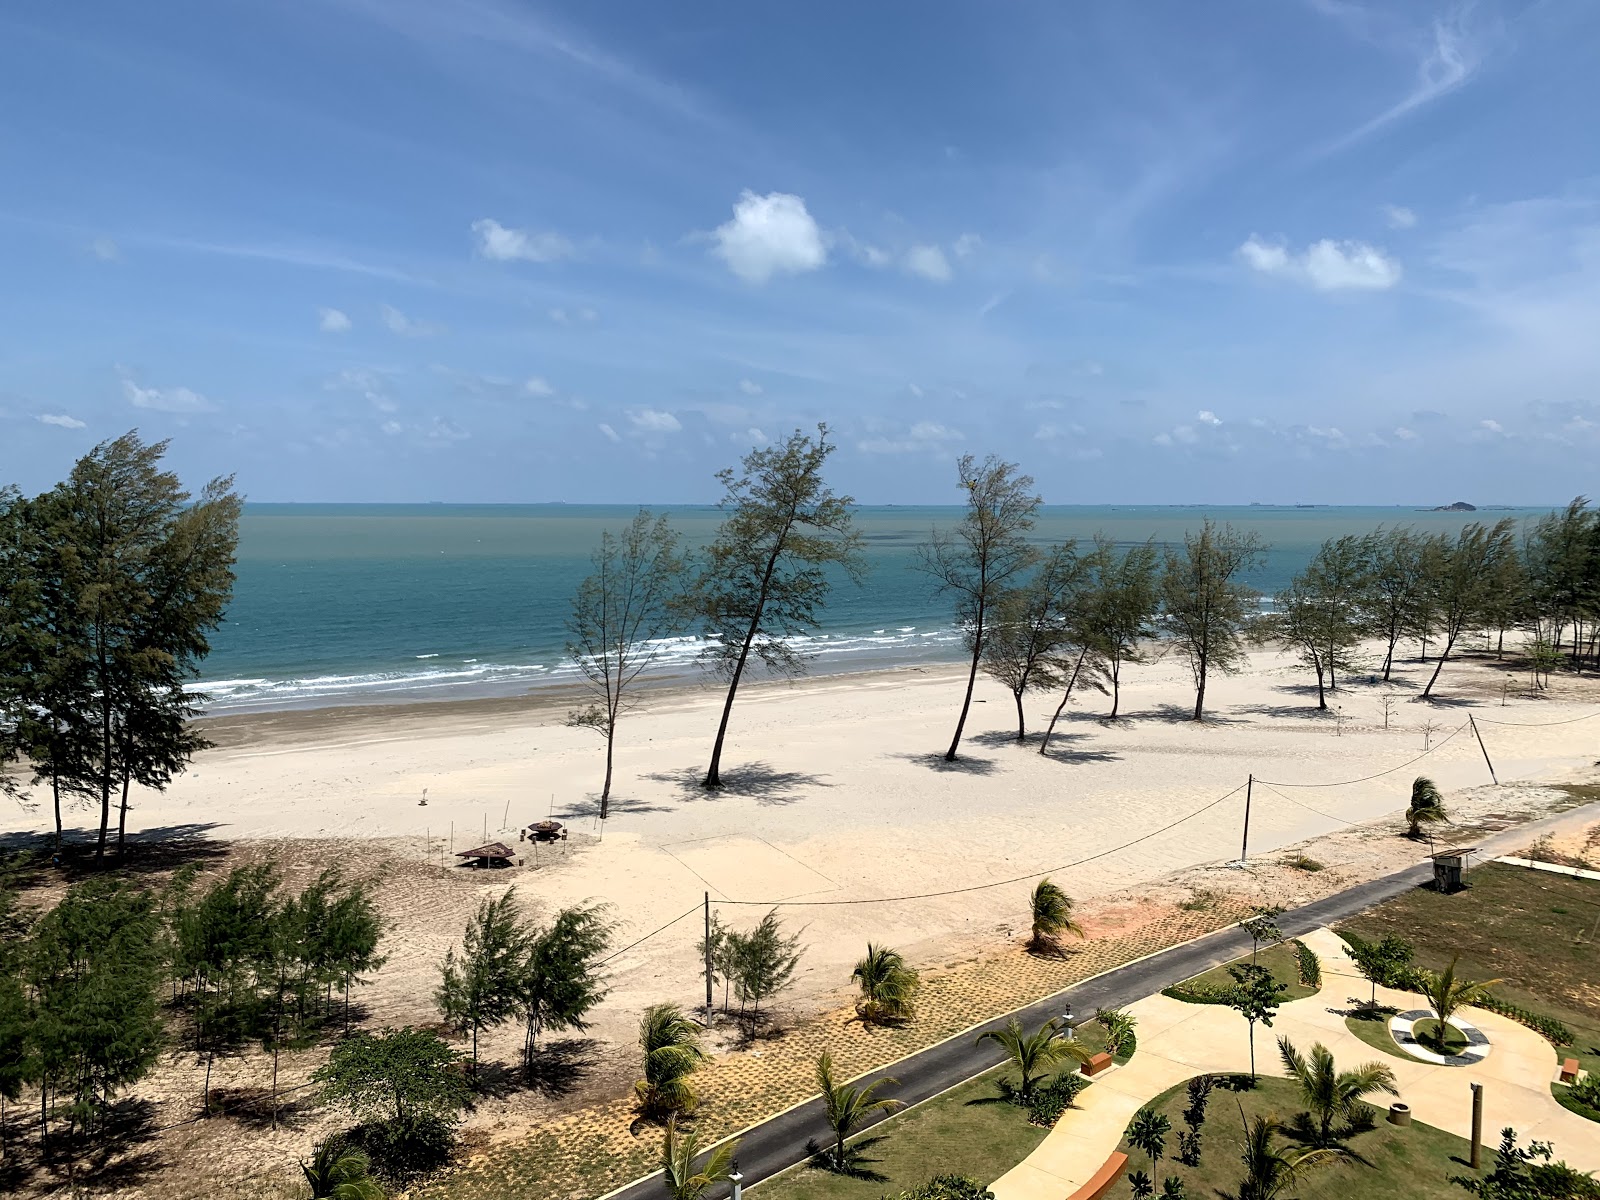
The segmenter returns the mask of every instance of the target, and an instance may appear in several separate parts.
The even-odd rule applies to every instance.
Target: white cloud
[[[1382,206],[1382,210],[1390,227],[1399,230],[1407,230],[1415,227],[1418,220],[1416,213],[1409,207],[1387,204]]]
[[[599,319],[599,314],[595,309],[586,307],[571,309],[560,307],[555,307],[547,310],[547,316],[552,322],[562,325],[568,325],[576,323],[593,323]]]
[[[440,332],[440,327],[430,323],[414,320],[399,310],[385,303],[380,310],[383,322],[391,331],[401,336],[414,337],[431,337]]]
[[[613,427],[606,423],[599,423],[596,428],[609,440],[614,443],[620,442],[621,438]]]
[[[740,391],[746,396],[755,397],[761,396],[765,389],[758,383],[747,378],[740,380],[738,386]]]
[[[1202,410],[1197,413],[1196,419],[1202,423],[1213,427],[1220,426],[1222,422],[1211,410]]]
[[[380,430],[387,435],[394,436],[403,433],[405,428],[400,422],[392,420],[384,421],[380,426]]]
[[[904,262],[905,269],[911,273],[936,282],[947,282],[951,277],[951,268],[942,250],[937,245],[916,245],[907,252]]]
[[[1411,441],[1418,440],[1419,435],[1411,429],[1400,425],[1393,430],[1393,436],[1399,440],[1404,441]]]
[[[920,399],[925,395],[924,389],[914,382],[909,382],[906,387],[913,397]]]
[[[110,237],[102,236],[92,240],[89,245],[89,251],[93,256],[101,261],[118,261],[121,257],[120,247],[117,242]]]
[[[903,436],[871,438],[858,443],[858,449],[865,453],[878,454],[900,454],[926,452],[943,452],[952,444],[964,440],[964,433],[937,422],[923,421],[912,424]]]
[[[549,397],[554,395],[554,389],[543,377],[531,377],[524,383],[524,390],[527,394],[539,397]]]
[[[1479,424],[1481,429],[1491,434],[1503,434],[1504,430],[1502,426],[1498,421],[1491,419],[1483,419]]]
[[[762,197],[746,189],[734,207],[733,219],[713,231],[713,252],[723,259],[736,276],[752,284],[766,283],[774,274],[810,272],[825,266],[828,256],[821,231],[799,196],[775,191]]]
[[[969,257],[982,247],[983,243],[981,236],[974,233],[962,233],[952,245],[952,250],[958,258],[965,258]]]
[[[680,431],[682,427],[678,419],[670,412],[645,408],[630,411],[628,415],[634,430],[640,433],[671,433]]]
[[[141,387],[130,380],[123,379],[123,388],[128,400],[136,407],[157,411],[177,413],[189,413],[215,410],[216,406],[204,396],[186,387],[163,389]]]
[[[484,258],[497,261],[523,261],[543,263],[570,257],[575,249],[568,239],[553,232],[535,232],[505,227],[493,219],[485,218],[474,222],[470,228],[478,237],[478,254]]]
[[[767,434],[757,427],[751,427],[743,431],[734,431],[729,434],[730,440],[738,444],[747,444],[758,447],[767,445],[771,442]]]
[[[1398,283],[1402,274],[1401,265],[1379,249],[1363,242],[1321,239],[1299,254],[1292,254],[1283,243],[1268,242],[1253,234],[1239,248],[1239,256],[1256,272],[1292,279],[1323,291],[1346,290],[1385,290]]]
[[[47,414],[38,414],[36,419],[43,424],[69,429],[81,429],[86,427],[86,422],[65,414]]]
[[[352,327],[352,323],[347,315],[340,310],[326,307],[319,309],[319,328],[322,332],[335,333],[341,333],[348,332]]]

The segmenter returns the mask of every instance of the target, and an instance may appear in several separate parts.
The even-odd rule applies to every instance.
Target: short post
[[[1483,1103],[1483,1086],[1473,1081],[1470,1085],[1472,1092],[1472,1108],[1471,1131],[1470,1165],[1473,1170],[1479,1170],[1481,1159]]]
[[[1066,1002],[1061,1019],[1065,1038],[1069,1041],[1074,1037],[1074,1012],[1071,1004]]]
[[[739,1172],[735,1158],[728,1178],[732,1186],[731,1200],[742,1200],[742,1187],[743,1175]]]

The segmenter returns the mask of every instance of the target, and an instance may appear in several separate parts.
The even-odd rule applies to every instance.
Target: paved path
[[[1441,1066],[1375,1051],[1346,1028],[1342,1012],[1372,995],[1336,935],[1323,928],[1302,939],[1321,957],[1324,983],[1318,994],[1282,1005],[1271,1029],[1256,1029],[1257,1070],[1262,1074],[1283,1075],[1275,1038],[1285,1035],[1305,1054],[1316,1041],[1328,1046],[1341,1070],[1377,1059],[1394,1069],[1400,1094],[1417,1120],[1469,1138],[1472,1081],[1485,1085],[1484,1140],[1492,1147],[1504,1126],[1515,1126],[1523,1140],[1550,1140],[1558,1156],[1580,1170],[1600,1170],[1600,1127],[1558,1105],[1548,1089],[1557,1072],[1557,1053],[1548,1042],[1523,1026],[1483,1010],[1473,1010],[1473,1020],[1488,1037],[1492,1048],[1485,1061],[1469,1067]],[[1089,1179],[1117,1146],[1130,1119],[1146,1102],[1197,1074],[1249,1071],[1248,1026],[1241,1016],[1225,1006],[1188,1004],[1154,994],[1128,1007],[1138,1019],[1139,1047],[1131,1062],[1096,1079],[1027,1159],[991,1185],[997,1200],[1061,1200]],[[1415,995],[1379,988],[1378,999],[1402,1009],[1418,1006]]]
[[[1001,1027],[1013,1015],[1031,1029],[1060,1014],[1068,1001],[1080,1015],[1111,1007],[1126,1007],[1174,983],[1238,958],[1250,950],[1250,938],[1235,927],[1122,966],[1019,1010],[990,1019],[910,1057],[862,1077],[863,1083],[892,1075],[900,1086],[885,1091],[909,1105],[927,1100],[999,1064],[1003,1057],[991,1041],[975,1045],[979,1033]],[[747,1188],[805,1160],[808,1141],[825,1142],[829,1136],[819,1099],[811,1099],[740,1133],[737,1160]],[[1277,924],[1287,937],[1298,937],[1342,920],[1432,879],[1431,863],[1422,863],[1368,882],[1278,916]],[[1600,804],[1593,804],[1506,831],[1479,843],[1486,856],[1519,848],[1540,834],[1593,820],[1600,815]],[[661,1200],[665,1192],[658,1173],[611,1192],[604,1200]],[[1218,1067],[1195,1066],[1188,1075]],[[722,1186],[710,1195],[726,1196],[728,1189]],[[1144,1057],[1142,1028],[1141,1049],[1134,1062]],[[1099,1088],[1099,1083],[1082,1095],[1089,1096]],[[1103,1152],[1090,1169],[1105,1161]],[[1109,1083],[1119,1071],[1101,1079]]]

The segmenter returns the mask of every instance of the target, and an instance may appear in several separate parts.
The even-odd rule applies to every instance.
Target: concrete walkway
[[[1470,1067],[1436,1066],[1374,1050],[1348,1030],[1341,1013],[1371,995],[1371,988],[1348,959],[1342,940],[1324,927],[1302,938],[1321,957],[1323,984],[1318,994],[1282,1005],[1271,1029],[1256,1028],[1256,1057],[1259,1074],[1283,1075],[1275,1038],[1287,1035],[1303,1053],[1316,1041],[1328,1046],[1341,1069],[1379,1059],[1394,1069],[1401,1099],[1411,1106],[1414,1119],[1469,1138],[1472,1081],[1484,1084],[1484,1137],[1491,1149],[1507,1125],[1515,1127],[1524,1143],[1533,1138],[1552,1142],[1556,1157],[1581,1170],[1600,1170],[1600,1126],[1562,1108],[1549,1093],[1559,1065],[1555,1048],[1528,1028],[1484,1010],[1473,1009],[1473,1019],[1493,1044],[1487,1060]],[[1249,1071],[1248,1025],[1226,1006],[1188,1004],[1156,994],[1128,1007],[1138,1019],[1138,1050],[1130,1062],[1099,1077],[1028,1158],[991,1185],[996,1200],[1062,1200],[1092,1176],[1114,1150],[1134,1113],[1157,1095],[1195,1075]],[[1378,999],[1401,1009],[1418,1007],[1416,995],[1378,988]]]

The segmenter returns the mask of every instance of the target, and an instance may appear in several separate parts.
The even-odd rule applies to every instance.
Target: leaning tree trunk
[[[773,575],[787,535],[787,527],[775,543],[764,572],[754,611],[738,657],[725,699],[708,770],[702,785],[709,790],[721,787],[720,760],[735,698],[754,640],[758,633]]]
[[[963,702],[952,741],[948,750],[944,756],[945,761],[952,762],[957,761],[959,745],[972,700],[976,677],[981,657],[984,622],[984,605],[980,599],[977,616],[971,662]]]
[[[1053,715],[1042,741],[1039,754],[1045,754],[1057,723],[1066,705],[1069,701],[1083,662],[1088,650],[1086,645],[1081,651],[1065,689],[1061,700]]]
[[[1437,662],[1435,670],[1421,696],[1425,699],[1430,698],[1432,690],[1439,677],[1453,647],[1453,637],[1446,640],[1442,651],[1437,657]]]

